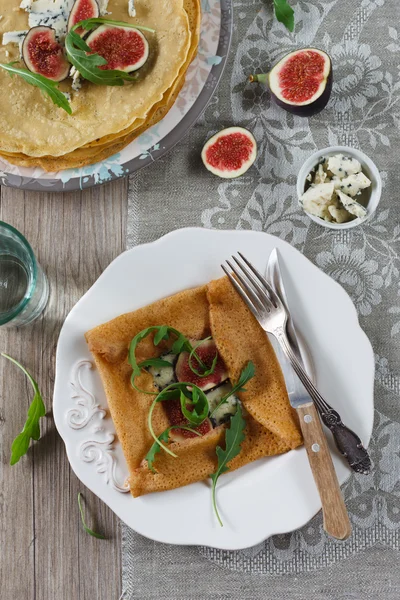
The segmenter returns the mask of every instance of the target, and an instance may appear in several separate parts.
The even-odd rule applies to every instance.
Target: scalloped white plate
[[[120,255],[105,271],[69,314],[62,329],[58,343],[54,400],[54,415],[57,428],[65,443],[70,464],[77,476],[135,531],[157,541],[178,544],[197,544],[226,549],[240,549],[254,545],[274,534],[288,532],[303,526],[320,508],[320,501],[303,447],[279,457],[262,459],[235,472],[221,476],[218,486],[218,499],[224,526],[219,526],[212,512],[209,482],[201,482],[173,491],[157,493],[135,499],[123,489],[127,468],[118,443],[98,373],[91,366],[91,357],[84,339],[85,331],[112,318],[184,289],[199,285],[223,275],[219,264],[239,249],[263,272],[272,248],[278,247],[285,265],[285,283],[296,327],[311,351],[318,386],[330,404],[339,410],[345,423],[358,432],[366,446],[372,433],[374,361],[371,345],[359,325],[355,308],[344,289],[322,272],[290,245],[271,235],[249,231],[222,231],[199,229],[182,229],[167,235],[154,243],[139,246]],[[349,477],[349,470],[342,458],[333,451],[336,469],[341,484]]]

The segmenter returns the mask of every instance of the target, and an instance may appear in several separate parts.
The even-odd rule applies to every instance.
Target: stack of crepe
[[[197,51],[201,16],[200,0],[135,0],[136,17],[131,19],[128,14],[128,0],[109,0],[110,19],[133,23],[154,29],[155,33],[144,32],[149,42],[150,50],[149,58],[142,68],[137,82],[127,83],[122,87],[101,86],[83,80],[81,89],[77,92],[71,89],[71,78],[61,82],[59,89],[71,95],[72,116],[68,114],[57,106],[37,88],[28,85],[22,78],[15,76],[11,78],[7,72],[0,70],[0,155],[13,164],[29,167],[39,166],[48,172],[80,167],[100,161],[118,152],[146,130],[165,116],[174,103],[184,83],[186,72]],[[27,13],[16,8],[15,3],[10,0],[0,0],[0,35],[7,32],[27,29]],[[0,47],[0,62],[4,63],[19,59],[19,52],[15,44]]]
[[[226,425],[219,426],[203,436],[170,443],[169,447],[179,458],[175,458],[162,451],[157,454],[154,464],[156,474],[150,471],[144,459],[153,442],[147,423],[149,409],[154,397],[132,388],[130,381],[132,370],[126,359],[131,338],[147,327],[166,324],[175,328],[191,339],[203,339],[211,334],[225,363],[231,381],[236,381],[245,365],[251,360],[255,366],[255,375],[246,385],[246,391],[239,394],[246,420],[245,439],[241,446],[241,453],[228,464],[231,471],[260,458],[284,453],[300,445],[302,441],[295,415],[290,406],[281,369],[267,336],[232,287],[226,277],[200,287],[184,291],[131,313],[125,314],[88,332],[86,338],[103,382],[111,414],[128,465],[130,489],[134,497],[151,492],[173,489],[207,478],[217,467],[216,446],[223,445]],[[158,402],[153,414],[153,425],[157,436],[170,425],[163,404]],[[137,362],[160,354],[160,348],[154,346],[148,337],[137,348]],[[148,373],[144,373],[134,381],[138,388],[146,392],[154,392],[153,377]]]

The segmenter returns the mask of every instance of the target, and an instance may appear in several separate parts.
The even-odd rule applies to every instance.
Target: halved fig
[[[171,425],[181,425],[188,426],[202,435],[204,435],[213,429],[211,422],[208,418],[200,425],[196,427],[188,423],[181,410],[180,399],[170,400],[164,403],[168,419]],[[195,433],[184,429],[177,428],[170,431],[170,438],[174,441],[182,441],[186,439],[198,437]]]
[[[131,72],[136,70],[143,66],[147,59],[149,54],[149,46],[146,38],[138,29],[119,26],[101,25],[88,36],[86,42],[91,49],[107,60],[107,64],[98,68],[107,70],[112,69],[116,69],[127,72]]]
[[[64,80],[69,74],[70,65],[65,56],[64,49],[57,40],[55,30],[50,27],[44,26],[38,26],[30,29],[25,37],[22,47],[22,53],[23,59],[28,69],[33,72],[41,75],[58,82]]]
[[[196,348],[196,354],[208,369],[211,369],[216,353],[218,357],[213,373],[205,377],[201,377],[192,371],[189,365],[189,352],[182,352],[179,356],[175,367],[176,377],[179,382],[185,382],[193,384],[197,386],[204,391],[212,388],[218,385],[227,379],[228,375],[225,364],[218,352],[214,340],[207,340]],[[201,374],[204,370],[193,355],[190,364]]]
[[[96,18],[100,16],[99,6],[96,0],[75,0],[73,5],[68,19],[68,23],[67,28],[69,32],[72,27],[81,21],[87,19],[92,18]],[[75,30],[79,35],[83,35],[86,31],[82,28],[78,28]]]
[[[269,84],[272,97],[277,104],[289,112],[297,115],[306,117],[311,116],[324,109],[329,100],[332,88],[332,63],[330,57],[321,50],[313,48],[305,48],[289,53],[278,62],[272,69],[269,74],[250,75],[249,81]]]
[[[245,173],[254,162],[257,154],[257,146],[256,141],[252,134],[246,129],[239,127],[229,127],[216,134],[207,141],[203,148],[201,155],[204,164],[208,170],[222,178],[235,178]]]

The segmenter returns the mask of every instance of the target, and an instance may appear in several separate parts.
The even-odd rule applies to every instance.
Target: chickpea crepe
[[[201,13],[199,0],[135,0],[136,16],[130,19],[126,0],[110,0],[108,6],[112,19],[136,24],[154,29],[155,33],[144,32],[150,47],[149,59],[139,71],[138,81],[125,83],[122,87],[101,86],[82,79],[82,88],[76,92],[71,87],[71,79],[63,80],[58,87],[71,95],[70,103],[73,113],[69,115],[58,107],[38,89],[29,85],[19,77],[10,78],[6,71],[0,70],[0,83],[9,90],[9,94],[2,94],[0,101],[0,155],[12,163],[30,167],[39,166],[49,171],[78,167],[97,162],[119,151],[149,127],[164,117],[173,104],[184,82],[186,72],[197,51]],[[0,22],[1,33],[27,28],[27,14],[24,10],[13,11],[10,3],[8,10],[2,9],[4,18]],[[2,55],[6,49],[14,54],[6,60],[0,55],[0,62],[18,59],[18,51],[13,43],[0,48]],[[5,5],[5,0],[0,0],[0,6]]]
[[[174,489],[209,477],[217,468],[216,446],[223,445],[228,425],[224,419],[204,427],[205,420],[198,430],[202,435],[172,436],[167,446],[176,458],[161,449],[154,457],[154,463],[149,466],[149,451],[154,441],[148,426],[149,411],[153,402],[156,383],[153,373],[145,371],[135,380],[136,390],[131,383],[132,367],[128,360],[128,350],[133,338],[146,328],[165,325],[178,331],[191,340],[203,340],[210,335],[226,370],[225,374],[230,382],[238,381],[245,366],[250,360],[254,367],[254,375],[246,382],[245,389],[237,393],[245,422],[244,437],[239,454],[228,463],[229,470],[233,470],[260,458],[284,453],[300,445],[302,440],[296,417],[289,403],[282,373],[273,349],[267,337],[250,312],[233,289],[228,279],[224,277],[197,288],[184,291],[112,320],[89,331],[85,336],[100,374],[107,397],[109,407],[128,466],[131,493],[135,497],[152,492]],[[171,413],[168,408],[169,401],[156,403],[152,416],[154,434],[159,437],[171,424]],[[165,348],[152,344],[151,336],[143,339],[137,347],[137,359],[141,361],[154,357],[165,356]],[[179,355],[174,369],[179,382],[178,371]],[[214,390],[224,386],[214,382]]]

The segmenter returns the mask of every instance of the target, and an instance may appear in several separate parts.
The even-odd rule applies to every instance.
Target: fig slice
[[[314,48],[304,48],[290,53],[283,57],[272,69],[268,74],[250,75],[249,79],[253,82],[268,83],[273,100],[281,107],[295,115],[308,117],[318,113],[325,107],[329,100],[332,88],[332,63],[330,57],[324,51]]]
[[[213,429],[211,422],[208,418],[200,425],[196,427],[188,423],[182,412],[179,399],[171,400],[164,403],[167,416],[171,425],[178,425],[187,426],[196,431],[202,435],[206,434]],[[170,439],[174,441],[183,441],[186,439],[199,437],[194,433],[185,429],[176,428],[170,431]]]
[[[239,127],[229,127],[219,132],[209,139],[204,146],[201,155],[204,164],[209,171],[222,178],[234,178],[244,174],[251,166],[254,162],[257,154],[257,146],[256,141],[252,134],[246,129]]]
[[[75,0],[73,5],[68,19],[67,30],[70,31],[72,27],[81,21],[87,19],[92,18],[96,18],[100,16],[100,11],[99,6],[96,0]],[[75,30],[78,35],[83,35],[86,31],[82,28],[78,28]]]
[[[86,40],[86,42],[91,49],[107,60],[107,64],[99,67],[101,69],[116,69],[127,72],[131,72],[136,70],[143,66],[147,59],[149,54],[149,45],[144,35],[138,29],[119,26],[101,25],[90,34]]]
[[[25,37],[22,47],[22,54],[24,62],[29,70],[57,82],[64,80],[69,74],[70,65],[65,56],[64,50],[60,43],[56,40],[56,33],[53,28],[46,26],[38,26],[30,29]]]
[[[204,391],[215,387],[227,379],[228,375],[225,364],[219,354],[215,367],[214,372],[208,376],[202,377],[193,372],[189,365],[189,352],[182,352],[179,356],[175,368],[176,377],[179,382],[185,382],[193,384],[197,386]],[[196,348],[196,354],[208,368],[211,368],[215,356],[218,352],[214,340],[207,340]],[[202,373],[203,369],[193,355],[190,363],[198,372]]]

